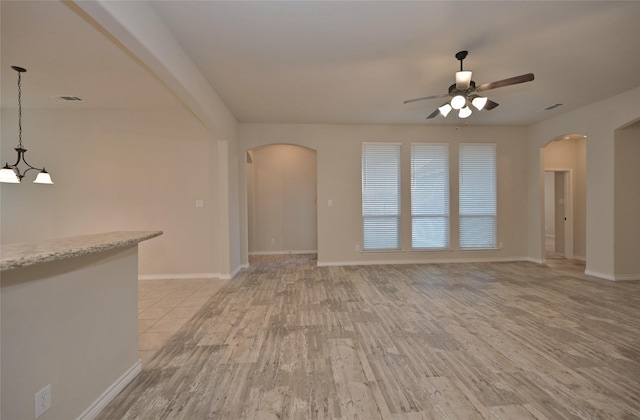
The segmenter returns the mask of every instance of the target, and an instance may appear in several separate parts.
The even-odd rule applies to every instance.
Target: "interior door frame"
[[[552,172],[555,174],[560,173],[564,174],[564,214],[564,224],[563,228],[564,238],[564,257],[568,259],[573,259],[574,255],[574,248],[573,225],[574,221],[573,206],[573,174],[571,168],[544,168],[544,172]],[[562,227],[555,225],[556,235],[557,236],[558,229]],[[542,217],[546,219],[546,215],[544,213]],[[554,203],[554,208],[556,207],[556,203]],[[543,193],[543,201],[545,196]],[[544,205],[543,207],[543,214],[544,212]],[[544,241],[546,238],[542,237]]]

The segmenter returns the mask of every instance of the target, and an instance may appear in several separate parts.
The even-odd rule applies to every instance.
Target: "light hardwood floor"
[[[529,263],[438,264],[337,267],[317,267],[313,255],[280,257],[268,256],[252,258],[251,265],[212,297],[151,359],[141,373],[101,414],[102,419],[570,419],[640,419],[640,282],[610,282],[583,275],[584,265],[566,260],[551,260],[548,267]]]

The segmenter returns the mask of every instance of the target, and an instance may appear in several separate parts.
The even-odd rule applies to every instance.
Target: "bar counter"
[[[1,251],[0,272],[20,267],[25,267],[37,264],[59,260],[112,249],[122,247],[126,247],[162,235],[163,231],[118,231],[112,232],[78,236],[34,242],[10,244],[2,246]]]
[[[69,419],[92,419],[143,369],[138,354],[138,243],[161,235],[162,231],[120,231],[1,246],[0,269],[0,319],[1,419],[35,419],[34,402],[35,393],[50,386],[52,396],[51,406],[38,420]]]

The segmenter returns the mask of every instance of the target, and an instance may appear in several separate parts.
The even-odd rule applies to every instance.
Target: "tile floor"
[[[139,353],[143,366],[155,353],[182,325],[192,317],[201,306],[229,280],[209,279],[178,279],[174,280],[139,280],[138,307]]]

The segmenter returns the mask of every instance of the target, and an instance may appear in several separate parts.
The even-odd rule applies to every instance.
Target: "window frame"
[[[398,142],[363,142],[361,153],[361,192],[362,196],[361,203],[362,229],[362,248],[363,252],[392,252],[402,250],[402,143]],[[373,201],[368,198],[367,190],[368,186],[375,187],[376,182],[386,187],[392,186],[394,183],[372,179],[373,182],[369,185],[368,181],[374,174],[367,170],[368,166],[367,160],[373,161],[375,153],[372,149],[367,154],[367,149],[371,149],[378,146],[382,149],[385,147],[396,149],[389,166],[395,166],[395,191],[392,192],[396,198],[391,210],[396,210],[385,214],[384,209],[367,208],[367,204]],[[395,246],[371,246],[371,242],[375,242],[377,238],[368,238],[367,233],[375,232],[375,225],[382,226],[381,230],[384,231],[389,226],[395,225],[395,237],[382,238],[378,239],[382,242],[395,239]],[[384,150],[379,150],[380,157],[384,154]],[[377,209],[380,213],[374,214]],[[393,219],[389,225],[389,219]],[[372,224],[367,222],[375,222]]]
[[[450,143],[415,142],[411,144],[411,154],[410,158],[411,170],[410,188],[411,192],[411,247],[413,251],[439,251],[451,249],[451,174]],[[440,173],[444,173],[443,182],[439,185],[433,185],[436,189],[441,188],[444,196],[436,197],[444,199],[441,204],[445,211],[438,214],[430,213],[418,214],[416,211],[419,201],[415,197],[425,191],[418,191],[416,172],[418,168],[417,156],[417,152],[420,148],[425,149],[431,148],[438,151],[434,156],[434,160],[440,158],[444,163],[444,167]],[[418,246],[416,239],[417,220],[438,219],[444,220],[444,232],[442,236],[444,241],[441,245],[433,246]]]
[[[497,186],[498,180],[498,150],[497,143],[461,143],[459,146],[459,168],[458,191],[458,232],[459,250],[464,251],[491,250],[498,250],[498,190]],[[465,167],[463,159],[463,153],[467,147],[491,147],[492,152],[493,164],[492,170],[493,174],[493,186],[487,191],[483,192],[482,197],[487,198],[488,194],[492,194],[493,202],[493,213],[489,214],[480,212],[465,214],[463,212],[464,202],[469,197],[463,197],[464,192],[465,172]],[[465,239],[464,225],[466,225],[465,220],[488,218],[492,219],[492,243],[477,244],[479,246],[465,246],[464,243],[469,241]],[[482,228],[482,226],[475,225],[475,229]],[[473,168],[467,168],[468,171]],[[479,178],[475,177],[476,181]]]

